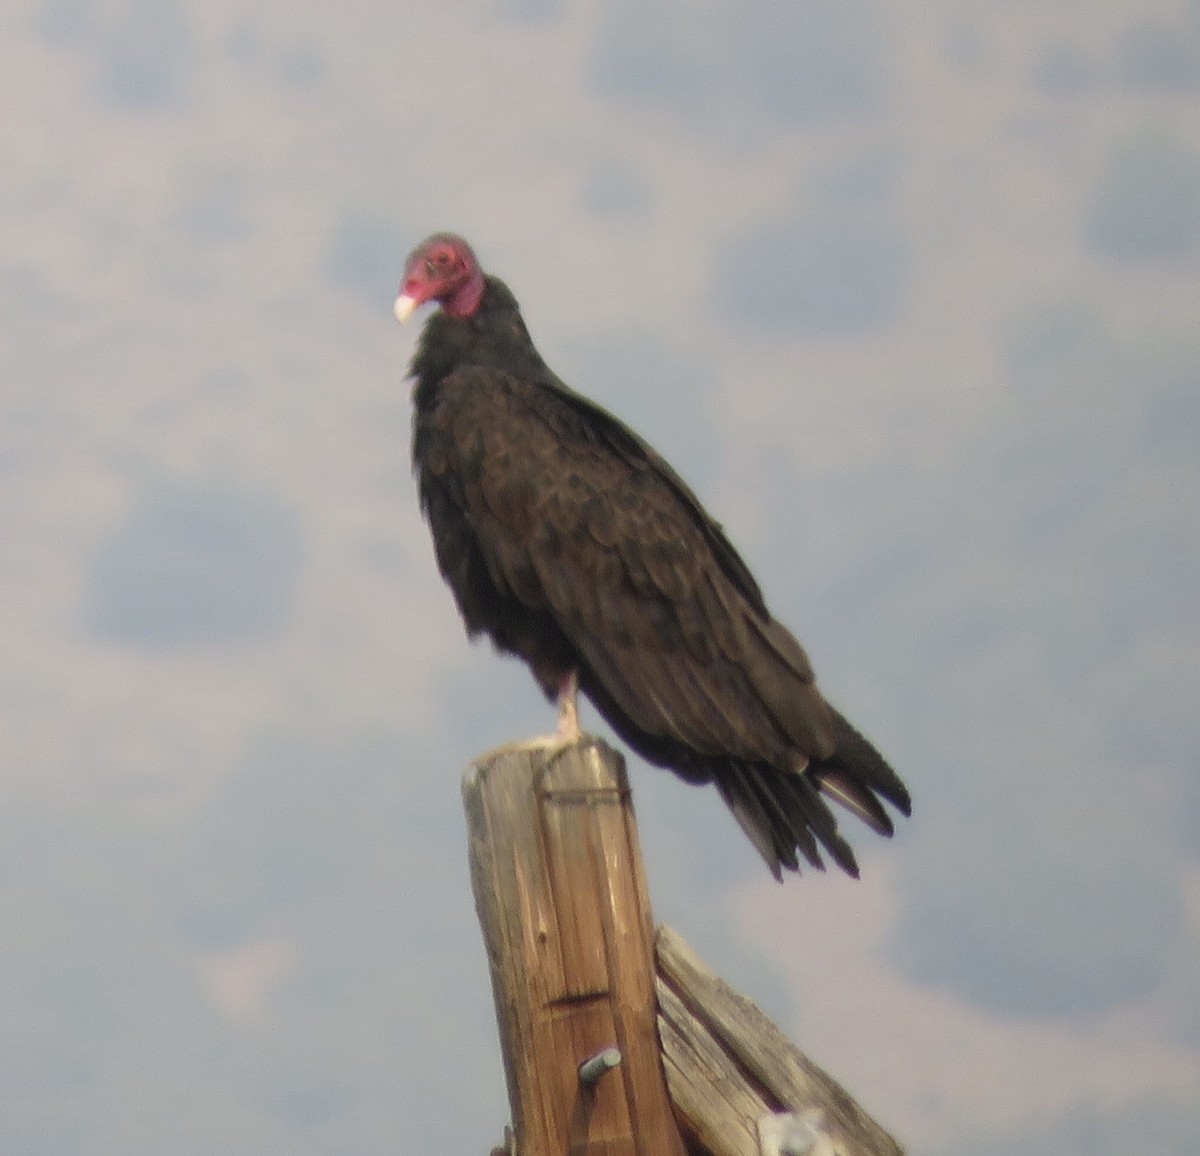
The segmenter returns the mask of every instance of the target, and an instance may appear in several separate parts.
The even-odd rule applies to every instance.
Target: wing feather
[[[626,714],[651,734],[668,737],[702,752],[788,765],[793,747],[819,756],[828,752],[828,723],[803,650],[765,614],[757,589],[731,577],[712,541],[717,529],[664,465],[582,434],[577,413],[554,394],[496,370],[459,370],[442,384],[443,393],[454,392],[455,445],[466,460],[453,464],[464,479],[465,502],[493,583],[526,605],[547,608]]]
[[[439,385],[445,408],[432,421],[445,435],[429,455],[430,467],[455,480],[453,496],[495,589],[531,611],[548,614],[587,668],[582,680],[620,731],[644,752],[695,780],[714,779],[735,816],[774,872],[798,867],[797,853],[822,868],[821,847],[850,874],[858,873],[854,858],[819,790],[839,802],[879,832],[890,833],[892,824],[873,791],[907,812],[908,793],[885,761],[818,693],[807,654],[791,634],[769,615],[757,585],[721,530],[665,462],[614,419],[552,385],[523,380],[498,369],[462,368]]]

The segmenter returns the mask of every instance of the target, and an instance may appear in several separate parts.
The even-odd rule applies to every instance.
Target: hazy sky
[[[917,1153],[1193,1156],[1200,1139],[1200,3],[1148,0],[891,3],[884,0],[609,0],[354,1],[303,11],[277,0],[10,0],[0,20],[0,638],[0,1134],[13,1156],[276,1156],[486,1152],[508,1119],[486,971],[470,899],[458,776],[473,755],[553,722],[525,670],[466,643],[421,522],[409,473],[407,361],[416,335],[389,315],[405,252],[434,229],[460,230],[517,294],[543,354],[562,375],[645,432],[697,488],[756,570],[774,610],[808,646],[826,692],[881,746],[914,790],[915,814],[891,844],[845,823],[863,866],[862,882],[812,875],[775,885],[718,799],[635,761],[631,768],[655,908]]]

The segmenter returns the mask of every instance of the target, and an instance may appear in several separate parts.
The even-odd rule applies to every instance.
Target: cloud
[[[733,5],[497,3],[305,9],[267,0],[248,17],[199,5],[33,0],[27,23],[0,43],[11,167],[0,305],[16,336],[5,344],[3,621],[8,657],[0,682],[5,804],[0,809],[0,1101],[12,1150],[176,1155],[393,1152],[401,1135],[429,1151],[487,1150],[507,1117],[488,981],[467,885],[456,772],[474,752],[553,724],[525,669],[468,647],[434,566],[408,475],[404,359],[415,337],[386,319],[414,219],[463,226],[521,291],[556,369],[645,431],[731,525],[778,610],[811,648],[823,686],[912,782],[917,812],[888,845],[846,825],[865,862],[861,885],[813,875],[775,888],[716,795],[635,762],[632,773],[657,913],[678,923],[732,984],[753,994],[914,1146],[1079,1144],[1079,1124],[1171,1144],[1142,1114],[1159,1108],[1180,1134],[1196,1124],[1170,1097],[1196,1092],[1198,565],[1196,267],[1186,174],[1200,145],[1163,62],[1119,80],[1120,32],[1148,19],[1135,0],[1120,0],[1107,26],[1077,36],[1048,9],[997,24],[987,15],[914,10],[853,0]],[[742,879],[773,900],[760,934],[730,914]],[[1054,126],[1055,151],[1029,148],[1028,124]],[[868,915],[881,876],[891,890],[881,922]],[[130,483],[127,460],[156,463]]]
[[[54,45],[68,45],[86,40],[93,36],[100,26],[95,0],[42,0],[34,14],[34,28],[37,34]]]
[[[1200,26],[1174,26],[1166,21],[1134,21],[1125,30],[1117,42],[1115,67],[1118,79],[1132,88],[1170,92],[1193,92],[1200,86]]]
[[[174,111],[189,104],[194,76],[199,63],[198,41],[184,0],[130,0],[115,13],[103,12],[88,0],[42,0],[35,15],[34,28],[43,39],[59,48],[82,50],[92,57],[96,93],[102,102],[121,111],[140,112]]]
[[[1098,81],[1097,69],[1087,55],[1075,44],[1064,41],[1049,44],[1037,53],[1032,66],[1032,79],[1036,88],[1048,96],[1056,98],[1079,97],[1094,88]]]
[[[351,290],[376,303],[389,303],[395,297],[405,258],[419,240],[406,226],[392,216],[359,209],[343,209],[328,240],[323,263],[324,275],[330,283],[340,288]]]
[[[946,991],[916,982],[890,965],[881,949],[907,917],[896,883],[895,867],[906,855],[890,849],[886,855],[864,857],[861,881],[831,877],[795,893],[758,880],[741,888],[740,925],[789,979],[796,1011],[781,1023],[813,1059],[846,1085],[871,1113],[913,1151],[948,1153],[961,1143],[972,1153],[1054,1151],[1060,1156],[1090,1156],[1091,1148],[1052,1121],[1108,1120],[1127,1141],[1145,1124],[1144,1108],[1157,1103],[1165,1117],[1145,1135],[1165,1139],[1186,1134],[1200,1082],[1200,1058],[1193,1049],[1147,1038],[1136,1014],[1104,1021],[1000,1014]],[[1019,1133],[1033,1145],[1058,1135],[1064,1147],[991,1146],[993,1137],[1014,1138],[1005,1124],[1015,1118],[1030,1121]],[[1148,1142],[1146,1150],[1175,1152]],[[958,865],[947,859],[948,876]]]
[[[1153,261],[1176,263],[1192,258],[1200,247],[1200,158],[1193,149],[1170,137],[1149,136],[1130,140],[1115,146],[1093,190],[1084,221],[1084,237],[1091,249],[1103,258],[1120,262]]]
[[[547,22],[561,18],[563,7],[562,0],[494,0],[496,10],[505,17],[519,22],[534,23]]]
[[[306,36],[288,37],[264,34],[257,21],[242,17],[224,35],[222,46],[232,61],[243,68],[276,81],[289,89],[303,92],[318,87],[326,77],[328,67],[325,55],[318,43]]]
[[[285,45],[279,50],[276,60],[276,71],[282,83],[297,90],[305,90],[315,88],[324,80],[326,73],[326,64],[323,56],[316,45],[308,41],[300,40]]]
[[[395,1136],[411,1131],[434,1151],[463,1151],[488,1118],[498,1138],[506,1113],[485,961],[470,900],[459,788],[442,752],[385,727],[347,726],[313,716],[296,726],[261,730],[228,771],[228,786],[203,807],[186,807],[149,783],[81,776],[75,801],[65,805],[56,782],[43,778],[7,795],[0,827],[0,905],[8,930],[0,946],[0,1019],[6,1143],[23,1152],[49,1153],[68,1141],[98,1150],[148,1156],[157,1151],[281,1156],[305,1149],[371,1154],[395,1151]],[[445,1109],[445,1072],[450,1068],[473,1090],[463,1111]]]
[[[1006,388],[979,427],[941,446],[941,461],[779,465],[759,491],[800,496],[774,503],[767,537],[771,573],[790,575],[777,610],[808,642],[824,689],[879,743],[913,787],[915,814],[902,831],[901,890],[905,907],[892,947],[894,961],[914,980],[947,988],[982,1005],[1016,1014],[1086,1014],[1163,989],[1194,954],[1181,885],[1182,830],[1200,735],[1193,703],[1200,677],[1194,604],[1200,549],[1188,527],[1200,522],[1200,492],[1194,484],[1200,349],[1191,331],[1157,327],[1123,332],[1091,304],[1062,300],[1029,304],[1006,320],[999,348]],[[776,415],[785,424],[804,420],[798,403]],[[1182,1016],[1186,1000],[1170,996]]]
[[[889,473],[857,534],[882,565],[850,557],[846,572],[879,577],[850,591],[860,600],[837,645],[871,664],[872,678],[905,691],[914,746],[901,761],[914,769],[918,837],[903,862],[905,917],[899,924],[894,956],[914,979],[949,986],[980,1003],[1021,1013],[1079,1014],[1157,989],[1188,954],[1175,832],[1178,797],[1200,735],[1184,687],[1197,685],[1191,584],[1200,556],[1186,527],[1200,517],[1200,500],[1183,479],[1192,472],[1182,400],[1200,375],[1200,353],[1190,337],[1159,333],[1115,341],[1099,316],[1061,304],[1031,308],[1013,324],[1005,355],[1013,390],[1007,415],[995,415],[976,451],[946,475]],[[1167,660],[1162,640],[1180,636],[1176,659]],[[1178,413],[1175,437],[1158,414]]]
[[[580,194],[584,208],[599,217],[637,217],[645,215],[651,203],[651,191],[640,173],[635,169],[618,161],[609,160],[596,163],[587,174]]]
[[[784,125],[803,125],[830,119],[863,117],[880,111],[889,97],[887,22],[880,6],[871,0],[807,0],[803,4],[774,0],[750,8],[725,0],[699,7],[654,0],[648,3],[617,0],[607,5],[592,55],[591,74],[596,90],[607,99],[665,107],[696,123],[722,123],[725,105],[748,110]]]
[[[249,207],[250,183],[242,172],[227,170],[211,174],[204,180],[189,186],[176,219],[177,226],[189,241],[202,246],[214,246],[232,243],[244,239],[254,231]]]
[[[88,627],[102,637],[120,642],[156,647],[253,641],[276,635],[287,621],[293,592],[302,564],[303,552],[298,519],[290,506],[274,494],[225,483],[169,478],[141,481],[126,516],[93,557],[82,616]]]
[[[60,313],[64,307],[64,302],[47,281],[44,271],[27,265],[6,265],[0,268],[0,318],[6,327],[28,326],[43,322]]]
[[[1094,763],[1085,776],[1078,768],[1079,753],[1050,742],[1051,723],[1027,720],[1046,737],[999,760],[960,742],[937,758],[938,781],[927,779],[929,830],[904,858],[905,917],[897,932],[891,956],[909,976],[924,984],[947,987],[984,1006],[1025,1015],[1069,1015],[1094,1011],[1146,996],[1159,986],[1188,951],[1176,857],[1151,834],[1169,825],[1168,809],[1150,799],[1127,767]],[[970,803],[945,780],[955,774],[971,779]],[[979,746],[995,746],[996,736],[988,734]],[[956,756],[954,768],[944,766],[947,753]]]
[[[716,386],[712,367],[686,349],[673,347],[661,336],[643,328],[615,333],[582,336],[562,343],[562,354],[556,367],[572,387],[617,414],[670,462],[691,462],[686,479],[694,486],[704,486],[711,477],[719,459],[719,437],[707,401]]]
[[[1049,1122],[1036,1122],[1014,1130],[1001,1130],[992,1135],[966,1139],[931,1152],[930,1156],[991,1156],[1020,1152],[1024,1156],[1122,1156],[1133,1151],[1153,1152],[1157,1156],[1191,1156],[1195,1151],[1196,1138],[1200,1133],[1200,1113],[1193,1096],[1149,1096],[1130,1105],[1102,1108],[1077,1109]]]
[[[775,219],[751,225],[725,242],[716,254],[714,296],[721,311],[755,327],[822,337],[847,337],[882,326],[892,319],[902,300],[911,272],[911,251],[891,196],[894,164],[889,156],[870,156],[823,175],[791,211]]]

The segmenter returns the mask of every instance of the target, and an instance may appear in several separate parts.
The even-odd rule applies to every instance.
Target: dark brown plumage
[[[414,358],[414,466],[439,565],[472,637],[486,633],[500,650],[524,659],[545,693],[571,712],[575,681],[619,735],[644,757],[694,783],[713,782],[777,878],[783,868],[799,870],[799,857],[822,868],[822,849],[849,874],[858,875],[855,859],[822,795],[833,798],[882,835],[894,829],[880,798],[909,814],[909,792],[880,754],[819,694],[806,653],[784,626],[772,619],[753,576],[719,527],[672,468],[647,444],[609,413],[564,386],[539,357],[508,287],[482,272],[468,244],[454,235],[437,234],[410,256],[396,314],[403,321],[425,300],[442,304],[427,322]]]

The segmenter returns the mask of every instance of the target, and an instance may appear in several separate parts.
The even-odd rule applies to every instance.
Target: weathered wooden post
[[[739,994],[704,965],[678,933],[664,926],[658,932],[657,964],[661,1038],[668,1083],[675,1109],[695,1150],[718,1156],[765,1156],[768,1152],[809,1156],[903,1156],[904,1150],[838,1083],[792,1044],[752,1001]]]
[[[508,1152],[526,1156],[901,1156],[904,1150],[842,1087],[795,1047],[756,1007],[708,969],[676,932],[664,927],[655,935],[623,759],[600,741],[590,740],[557,753],[515,751],[487,756],[468,769],[462,785],[469,825],[472,883],[489,960],[514,1130]]]
[[[685,1156],[664,1079],[656,1017],[653,925],[623,759],[601,742],[588,742],[549,756],[540,751],[499,753],[472,766],[464,777],[464,798],[470,830],[472,883],[490,965],[517,1152],[530,1156]]]

